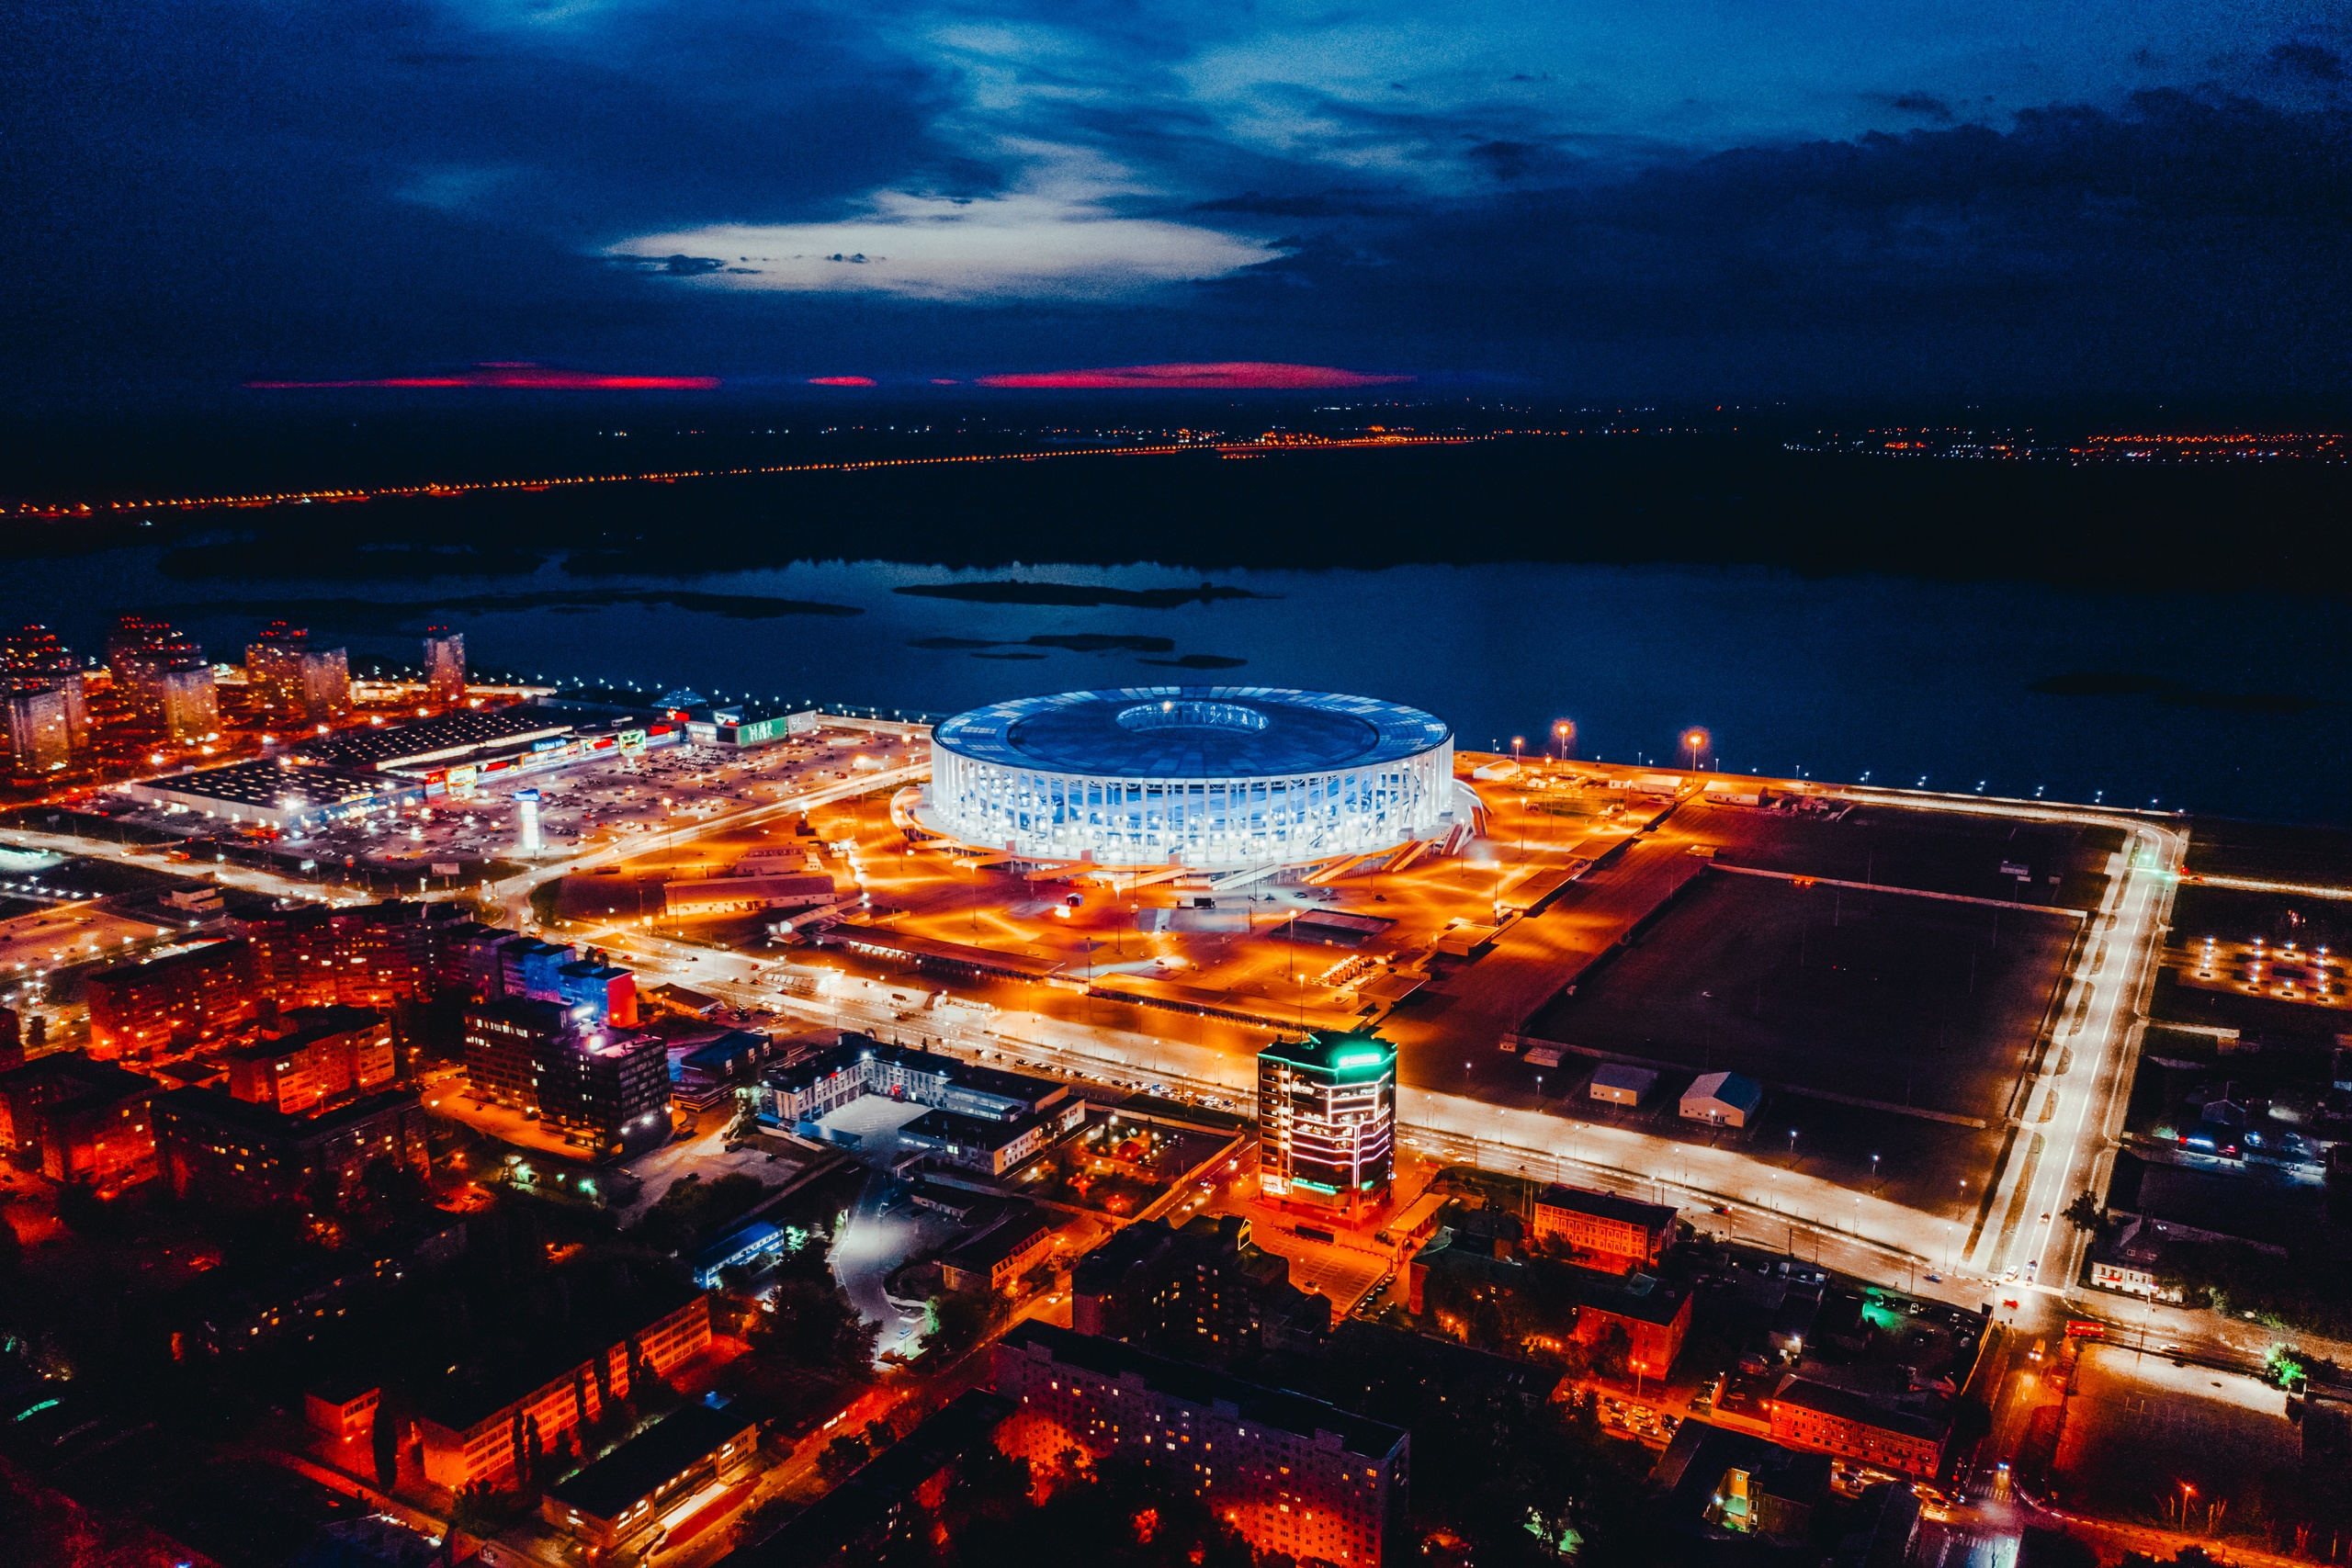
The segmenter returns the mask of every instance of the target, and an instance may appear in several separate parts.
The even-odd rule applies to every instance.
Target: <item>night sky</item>
[[[1154,366],[1272,362],[1350,372],[1207,372],[1206,379],[1584,397],[2330,396],[2345,381],[2352,203],[2352,6],[2208,0],[1469,4],[1465,2],[796,5],[764,0],[30,3],[0,40],[0,372],[16,404],[239,397],[245,382],[447,378],[474,365],[530,363],[577,377],[708,377],[746,390],[868,378],[886,389],[1110,368],[1151,384]]]

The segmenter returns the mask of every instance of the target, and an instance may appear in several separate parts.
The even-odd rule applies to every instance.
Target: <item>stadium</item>
[[[1036,860],[1227,868],[1301,863],[1375,851],[1437,834],[1452,803],[1452,733],[1445,722],[1417,709],[1364,697],[1276,688],[1167,686],[1088,691],[1009,701],[957,715],[932,733],[932,780],[921,818],[925,828],[976,847]]]

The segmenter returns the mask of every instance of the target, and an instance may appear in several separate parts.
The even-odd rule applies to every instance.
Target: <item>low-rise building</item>
[[[1538,1245],[1547,1244],[1568,1252],[1577,1263],[1621,1272],[1656,1267],[1674,1239],[1676,1209],[1668,1205],[1648,1203],[1602,1191],[1555,1184],[1539,1190],[1533,1204],[1533,1232]]]
[[[831,904],[840,896],[831,875],[801,873],[776,874],[741,873],[669,881],[662,886],[663,914],[670,919],[774,909],[789,910]]]
[[[1434,1317],[1442,1330],[1463,1336],[1471,1303],[1481,1298],[1501,1306],[1515,1327],[1515,1341],[1532,1348],[1559,1349],[1571,1341],[1589,1348],[1603,1347],[1616,1333],[1623,1335],[1627,1369],[1644,1377],[1666,1376],[1679,1353],[1691,1319],[1691,1297],[1687,1288],[1645,1272],[1623,1273],[1577,1266],[1544,1257],[1515,1256],[1516,1220],[1511,1216],[1482,1209],[1457,1215],[1415,1255],[1408,1269],[1409,1310]]]
[[[465,1222],[442,1215],[400,1225],[359,1244],[312,1256],[290,1266],[229,1263],[201,1274],[175,1301],[175,1337],[180,1348],[196,1347],[223,1356],[273,1348],[290,1340],[311,1345],[334,1335],[355,1306],[455,1262],[464,1252],[468,1233]]]
[[[1762,1107],[1763,1089],[1754,1080],[1736,1073],[1717,1072],[1702,1076],[1684,1090],[1678,1104],[1682,1119],[1703,1122],[1718,1126],[1746,1127]]]
[[[1045,1112],[1025,1113],[1009,1121],[991,1120],[944,1110],[932,1110],[899,1129],[899,1137],[908,1145],[927,1149],[948,1163],[998,1176],[1005,1175],[1075,1130],[1084,1121],[1085,1101],[1071,1099]]]
[[[1008,1123],[1027,1116],[1049,1116],[1075,1102],[1066,1083],[979,1066],[940,1053],[886,1043],[861,1033],[844,1032],[837,1044],[763,1074],[763,1119],[788,1127],[810,1124],[865,1094],[882,1095],[980,1120]]]
[[[1163,1486],[1190,1488],[1256,1551],[1353,1568],[1375,1568],[1388,1556],[1403,1560],[1409,1442],[1407,1432],[1302,1395],[1269,1389],[1204,1367],[1163,1358],[1114,1340],[1074,1333],[1032,1319],[1008,1331],[995,1348],[993,1386],[1018,1406],[997,1430],[1001,1449],[1050,1473],[1071,1449],[1098,1461],[1119,1453],[1141,1461]]]
[[[331,1378],[313,1384],[304,1393],[304,1415],[308,1425],[336,1442],[350,1444],[369,1442],[381,1397],[381,1386],[369,1378]]]
[[[718,1409],[696,1403],[681,1408],[546,1492],[541,1500],[541,1517],[599,1551],[608,1551],[656,1528],[667,1503],[693,1497],[711,1483],[727,1479],[749,1467],[758,1450],[758,1423],[736,1407]]]
[[[781,1051],[771,1036],[749,1031],[733,1031],[671,1056],[672,1095],[679,1105],[697,1111],[708,1109],[741,1093],[759,1093],[761,1070],[777,1057]]]
[[[1656,1071],[1623,1064],[1611,1063],[1596,1068],[1589,1083],[1589,1095],[1593,1100],[1629,1107],[1636,1106],[1655,1089],[1659,1075]]]
[[[1004,1291],[1052,1255],[1057,1227],[1047,1214],[1024,1202],[980,1234],[964,1240],[941,1257],[942,1282],[950,1290]]]
[[[1772,1442],[1842,1456],[1882,1470],[1924,1480],[1939,1472],[1951,1424],[1948,1405],[1937,1394],[1878,1395],[1838,1386],[1796,1372],[1783,1378],[1770,1400],[1770,1436]]]
[[[1265,1327],[1271,1314],[1295,1323],[1300,1307],[1319,1303],[1310,1327],[1329,1328],[1330,1298],[1296,1290],[1288,1283],[1288,1259],[1253,1246],[1249,1219],[1238,1215],[1198,1215],[1186,1222],[1149,1221],[1128,1225],[1079,1261],[1071,1270],[1072,1324],[1076,1331],[1125,1340],[1148,1349],[1212,1365],[1267,1348]]]
[[[540,1453],[550,1453],[561,1435],[601,1418],[607,1401],[627,1399],[638,1375],[663,1376],[710,1343],[708,1298],[698,1291],[684,1300],[662,1303],[636,1330],[589,1335],[584,1343],[540,1345],[533,1353],[461,1371],[424,1391],[416,1416],[426,1480],[452,1490],[475,1483],[510,1484],[536,1433]]]

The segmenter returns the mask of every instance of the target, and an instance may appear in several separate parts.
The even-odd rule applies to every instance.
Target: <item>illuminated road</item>
[[[1400,1122],[1431,1152],[1498,1170],[1650,1190],[1711,1228],[1746,1240],[1770,1241],[1870,1278],[1907,1278],[1926,1292],[1974,1306],[1988,1294],[1977,1279],[2035,1262],[2045,1280],[2071,1280],[2079,1237],[2057,1217],[2073,1193],[2096,1186],[2113,1142],[2186,838],[2177,829],[2123,814],[2029,803],[1851,789],[1849,798],[2038,820],[2121,826],[2128,836],[2106,896],[2070,974],[2052,1047],[2020,1109],[2026,1118],[1982,1224],[1905,1206],[1784,1166],[1765,1150],[1695,1144],[1573,1119],[1561,1106],[1500,1106],[1464,1095],[1402,1087]],[[619,929],[601,934],[645,971],[646,981],[678,980],[741,1006],[821,1023],[1001,1050],[1078,1077],[1168,1083],[1247,1110],[1255,1092],[1250,1055],[1019,1010],[993,1013],[984,1027],[894,1003],[889,984],[841,976],[827,997],[797,998],[753,982],[754,972],[773,963]],[[712,820],[695,820],[539,866],[489,889],[519,914],[530,887],[549,876],[630,860],[824,805],[921,781],[929,770],[922,763],[847,779]],[[246,867],[212,866],[224,880],[298,897],[317,897],[315,887]],[[17,840],[63,849],[60,836],[17,833]],[[76,840],[85,854],[107,848]]]
[[[755,806],[624,839],[582,853],[542,860],[525,872],[477,888],[424,894],[424,901],[462,897],[503,908],[517,926],[529,924],[528,894],[544,881],[677,848],[719,829],[732,830],[871,793],[927,779],[928,761],[901,768],[854,773],[851,778]],[[356,894],[326,894],[314,880],[222,860],[180,862],[160,861],[156,853],[136,854],[127,846],[87,838],[10,829],[0,836],[1,842],[88,857],[114,859],[194,879],[205,879],[284,899],[349,904],[365,901]],[[884,728],[918,734],[922,727],[884,725]]]
[[[530,890],[551,877],[575,874],[679,848],[721,829],[731,831],[785,816],[796,816],[816,807],[886,789],[893,790],[929,777],[928,760],[904,767],[854,774],[851,778],[760,805],[616,840],[602,848],[556,860],[544,860],[526,871],[488,885],[479,894],[483,902],[502,905],[519,924],[528,924],[527,900]],[[910,734],[922,732],[922,726],[905,726],[901,728]]]
[[[2188,835],[2164,823],[2121,814],[2041,804],[1852,789],[1849,797],[1893,805],[1928,803],[1939,809],[2034,820],[2121,827],[2128,837],[2109,866],[2110,885],[2068,974],[2052,1043],[2027,1094],[2018,1098],[2017,1137],[1989,1202],[1980,1202],[1978,1231],[1971,1238],[1962,1265],[1997,1280],[2014,1269],[2019,1279],[2043,1281],[2061,1293],[2071,1290],[2085,1238],[2060,1217],[2068,1201],[2082,1190],[2098,1190],[2120,1126],[2125,1092],[2132,1079]]]

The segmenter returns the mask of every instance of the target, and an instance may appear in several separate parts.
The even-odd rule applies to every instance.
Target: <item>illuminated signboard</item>
[[[784,738],[791,732],[792,719],[787,716],[779,716],[741,724],[735,728],[734,739],[739,746],[753,746],[770,743]]]
[[[648,732],[641,728],[620,731],[614,739],[623,750],[643,750],[648,741]]]

